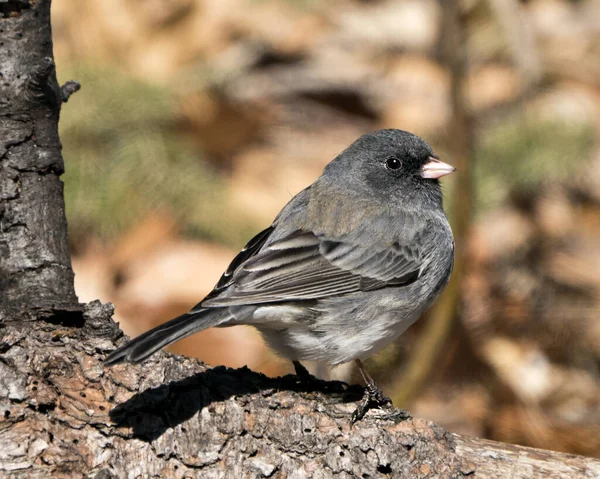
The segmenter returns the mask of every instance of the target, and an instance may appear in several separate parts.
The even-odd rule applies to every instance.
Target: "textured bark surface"
[[[50,21],[50,0],[0,2],[0,300],[0,320],[25,314],[50,317],[58,311],[78,311],[68,247],[62,183],[59,178],[64,169],[58,132],[58,120],[61,103],[69,92],[63,93],[57,83],[52,53]]]
[[[272,379],[245,369],[209,368],[197,361],[162,353],[140,366],[122,365],[110,369],[101,364],[106,352],[125,339],[110,318],[112,307],[94,303],[86,307],[84,326],[77,328],[38,322],[11,322],[0,331],[0,477],[107,477],[324,478],[433,478],[470,477],[491,478],[524,477],[565,478],[600,478],[600,460],[531,449],[454,435],[423,419],[402,420],[392,411],[370,411],[364,420],[351,427],[349,419],[363,388],[332,382],[319,382],[307,387],[292,376]]]

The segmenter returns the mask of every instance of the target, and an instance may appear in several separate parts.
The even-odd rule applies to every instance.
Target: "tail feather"
[[[202,330],[219,325],[232,318],[226,309],[216,308],[214,309],[202,309],[198,311],[187,313],[173,319],[135,338],[113,352],[105,359],[104,364],[111,365],[126,362],[137,364],[148,358],[156,352],[170,344]]]

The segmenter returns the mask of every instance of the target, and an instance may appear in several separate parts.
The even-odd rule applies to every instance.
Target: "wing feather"
[[[208,297],[201,304],[205,307],[214,307],[273,302],[315,299],[406,284],[417,279],[423,266],[419,253],[395,243],[387,247],[369,248],[348,240],[335,240],[304,231],[297,231],[281,239],[266,244],[233,271],[227,287]]]

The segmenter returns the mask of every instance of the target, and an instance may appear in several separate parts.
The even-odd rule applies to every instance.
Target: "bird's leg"
[[[293,363],[297,379],[297,380],[302,388],[307,391],[315,391],[320,389],[324,383],[324,382],[313,375],[298,361],[294,359]]]
[[[302,381],[308,383],[314,382],[316,379],[298,360],[292,361],[295,371],[296,376]]]
[[[364,395],[352,416],[352,421],[353,423],[363,418],[365,414],[372,406],[379,407],[391,405],[392,401],[384,395],[373,379],[365,369],[361,360],[356,359],[355,362],[366,384]]]

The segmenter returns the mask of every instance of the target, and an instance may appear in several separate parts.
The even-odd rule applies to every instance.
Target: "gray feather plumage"
[[[171,327],[141,336],[111,355],[110,363],[142,358],[146,342],[151,355],[156,349],[206,327],[246,324],[255,326],[275,350],[293,360],[314,359],[336,364],[369,356],[394,340],[428,308],[444,287],[452,270],[454,245],[451,231],[443,211],[441,191],[437,181],[419,179],[414,173],[424,159],[434,154],[427,144],[414,135],[398,130],[382,130],[361,138],[329,164],[320,178],[290,201],[268,229],[258,234],[234,260],[213,291],[189,313],[191,321],[180,320]],[[391,153],[403,159],[404,174],[386,171],[383,162]]]

